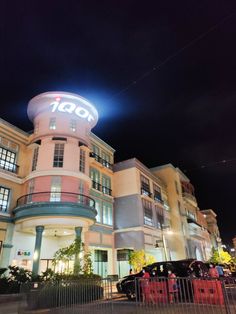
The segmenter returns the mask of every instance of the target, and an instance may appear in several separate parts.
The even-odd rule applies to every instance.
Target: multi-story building
[[[209,227],[203,214],[199,210],[193,188],[188,179],[179,169],[169,165],[149,169],[135,158],[114,165],[114,149],[90,131],[98,121],[98,114],[94,106],[79,95],[62,92],[48,92],[37,96],[28,103],[28,115],[34,126],[34,133],[27,133],[1,119],[0,124],[0,267],[5,267],[11,264],[31,269],[35,274],[52,266],[52,260],[56,251],[71,244],[76,236],[81,236],[85,246],[92,254],[94,272],[104,276],[117,273],[121,276],[128,274],[129,267],[128,258],[131,250],[143,249],[160,260],[179,259],[189,257],[194,257],[204,260],[208,258],[210,249]],[[73,267],[61,263],[57,270],[62,271],[67,267]]]
[[[194,188],[187,177],[179,168],[175,168],[172,164],[169,164],[158,167],[152,168],[151,171],[165,182],[167,186],[167,190],[170,208],[171,208],[171,213],[172,227],[175,235],[172,240],[172,246],[176,252],[174,257],[179,259],[187,257],[192,258],[196,258],[202,260],[208,260],[211,254],[211,243],[206,221],[203,213],[199,209],[194,193]]]
[[[165,183],[151,173],[151,171],[138,160],[134,158],[129,160],[115,164],[114,169],[114,195],[115,199],[114,214],[114,232],[115,246],[117,250],[117,255],[118,271],[119,275],[127,274],[129,266],[128,261],[128,256],[130,251],[143,249],[148,253],[156,257],[157,260],[166,260],[170,259],[171,253],[168,243],[168,230],[171,224],[166,187]],[[163,231],[164,225],[166,229]]]
[[[72,242],[76,235],[81,235],[85,247],[89,247],[93,255],[95,272],[105,275],[114,272],[113,263],[108,263],[108,259],[113,261],[113,199],[111,195],[112,187],[112,167],[114,150],[109,146],[90,132],[92,127],[96,124],[98,117],[97,111],[88,101],[77,95],[59,92],[51,92],[39,95],[30,101],[28,107],[28,115],[34,125],[34,132],[30,134],[24,132],[6,122],[1,119],[0,144],[0,201],[1,241],[3,242],[1,256],[1,266],[6,266],[10,263],[32,269],[36,273],[50,267],[54,254],[58,249],[66,246]]]
[[[202,212],[206,221],[208,230],[209,231],[212,247],[215,249],[221,248],[222,244],[222,239],[221,241],[219,229],[217,224],[217,220],[216,218],[217,216],[215,212],[211,209],[205,209],[207,210],[202,210]]]

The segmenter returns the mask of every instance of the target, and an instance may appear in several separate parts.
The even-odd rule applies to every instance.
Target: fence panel
[[[194,313],[225,314],[236,314],[236,284],[235,280],[223,280],[223,281],[205,278],[204,279],[194,278],[177,278],[173,279],[152,277],[153,278],[136,278],[135,284],[137,313],[147,312],[151,314],[156,312],[163,313],[180,313]]]
[[[37,283],[29,283],[21,285],[21,292],[23,299],[19,307],[19,314],[27,313],[28,311],[39,310],[50,310],[50,313],[77,313],[81,311],[84,313],[111,313],[113,305],[112,298],[112,289],[111,280],[107,279],[96,280],[87,278],[86,280],[68,281]]]

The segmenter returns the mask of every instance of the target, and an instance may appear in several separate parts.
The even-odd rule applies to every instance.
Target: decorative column
[[[75,227],[75,235],[76,233],[75,240],[76,244],[77,252],[75,255],[74,266],[74,274],[78,275],[80,273],[81,269],[80,261],[79,259],[79,255],[82,249],[82,241],[81,237],[82,231],[82,227]]]
[[[3,268],[7,268],[9,265],[10,260],[10,256],[11,250],[13,246],[12,244],[12,240],[14,228],[14,224],[10,223],[7,226],[7,228],[4,242],[3,243],[2,250],[2,254],[0,263],[0,267]]]
[[[36,232],[35,247],[34,252],[33,265],[32,272],[34,275],[38,275],[39,271],[39,265],[41,249],[42,238],[42,234],[44,230],[44,226],[36,226]]]

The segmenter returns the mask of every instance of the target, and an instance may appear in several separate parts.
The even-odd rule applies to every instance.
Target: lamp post
[[[162,238],[164,253],[165,261],[169,260],[168,259],[167,252],[166,242],[163,230],[162,231]]]

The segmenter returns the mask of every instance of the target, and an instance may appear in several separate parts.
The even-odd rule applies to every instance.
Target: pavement
[[[189,314],[193,313],[224,314],[222,313],[232,314],[236,314],[236,304],[235,307],[230,306],[227,312],[223,307],[211,305],[211,306],[206,305],[188,304],[170,304],[166,305],[156,304],[145,304],[141,303],[137,304],[133,302],[128,301],[125,295],[113,293],[113,302],[106,301],[95,303],[79,306],[75,305],[74,307],[62,309],[46,309],[30,311],[23,311],[24,303],[20,301],[13,298],[10,301],[10,297],[5,297],[4,300],[0,298],[0,314],[69,314],[79,314],[77,313],[89,314],[144,314],[142,313],[149,314],[155,313],[166,314]]]

